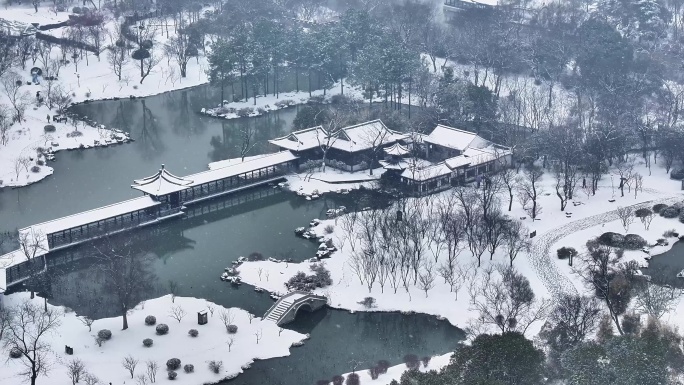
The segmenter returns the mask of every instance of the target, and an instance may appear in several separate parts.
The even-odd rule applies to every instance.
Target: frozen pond
[[[239,155],[241,125],[254,125],[258,143],[253,154],[272,150],[265,140],[288,133],[297,108],[274,112],[262,117],[225,121],[199,116],[196,111],[211,104],[215,96],[207,86],[137,100],[102,101],[76,107],[75,111],[103,124],[129,131],[136,142],[115,147],[58,153],[54,176],[28,187],[0,192],[0,231],[5,231],[138,196],[140,192],[130,189],[132,179],[152,175],[163,162],[170,171],[181,176],[206,169],[208,162]],[[266,294],[259,294],[246,285],[235,288],[217,279],[223,269],[239,256],[257,252],[264,255],[301,260],[312,257],[317,245],[292,235],[294,228],[308,223],[311,219],[324,216],[326,210],[341,205],[362,207],[382,203],[382,199],[370,194],[328,196],[317,201],[306,201],[292,194],[265,187],[258,199],[236,206],[217,210],[213,201],[205,205],[207,213],[192,218],[175,220],[136,232],[137,244],[154,255],[155,291],[148,294],[148,298],[168,293],[169,281],[178,282],[178,295],[204,298],[223,305],[243,308],[261,316],[273,302]],[[292,356],[255,363],[253,367],[229,384],[306,385],[357,368],[368,368],[381,358],[398,365],[405,354],[415,354],[420,357],[452,351],[464,336],[460,330],[431,316],[393,313],[349,313],[345,311],[326,309],[313,314],[305,314],[287,327],[312,336],[303,347],[292,349]],[[86,245],[56,255],[62,262],[52,268],[41,288],[54,302],[79,310],[79,300],[59,285],[80,280],[92,267],[88,261],[70,258],[91,253],[93,247]],[[104,308],[97,317],[116,315],[115,310]]]

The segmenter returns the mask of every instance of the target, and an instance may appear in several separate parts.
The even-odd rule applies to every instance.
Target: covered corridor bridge
[[[184,177],[178,177],[168,172],[164,166],[152,176],[134,181],[132,188],[144,192],[144,196],[49,221],[19,229],[19,238],[20,248],[0,257],[0,282],[5,283],[1,278],[6,278],[6,286],[21,282],[30,275],[31,269],[43,271],[46,265],[44,256],[51,252],[108,235],[151,224],[167,219],[184,215],[184,206],[279,180],[288,172],[297,169],[297,157],[288,151],[247,158],[243,163],[240,159],[216,162],[209,165],[209,170]]]

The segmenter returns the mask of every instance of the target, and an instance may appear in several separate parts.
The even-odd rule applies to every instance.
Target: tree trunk
[[[122,329],[123,330],[127,330],[128,328],[127,310],[126,306],[122,305],[123,326]]]

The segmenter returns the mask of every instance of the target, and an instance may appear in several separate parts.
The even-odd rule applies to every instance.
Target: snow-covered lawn
[[[368,370],[360,370],[355,373],[359,375],[360,384],[367,385],[388,385],[394,378],[398,382],[404,372],[408,370],[405,364],[400,364],[388,368],[387,372],[379,375],[377,379],[373,380]],[[452,353],[446,353],[448,354],[433,356],[425,367],[423,363],[420,364],[419,372],[427,372],[433,370],[438,371],[445,367],[449,363]],[[346,377],[351,373],[346,373],[341,376]]]
[[[280,331],[278,326],[270,321],[263,321],[257,317],[250,321],[247,311],[236,308],[229,309],[239,330],[234,334],[228,334],[220,318],[220,312],[227,309],[202,299],[177,297],[173,303],[171,294],[139,304],[128,316],[129,329],[121,331],[122,317],[95,320],[90,333],[75,313],[67,310],[60,320],[61,324],[55,333],[48,335],[45,341],[49,343],[53,351],[49,356],[50,369],[48,383],[63,384],[71,383],[64,364],[73,358],[82,360],[87,371],[97,376],[103,384],[135,383],[121,363],[124,357],[131,356],[139,361],[135,371],[136,376],[146,373],[146,361],[155,360],[159,366],[157,377],[158,382],[167,383],[166,361],[172,358],[180,358],[181,364],[176,382],[189,385],[217,382],[240,373],[256,359],[265,359],[289,355],[291,344],[304,340],[306,336],[287,329]],[[14,385],[22,382],[19,372],[24,369],[19,359],[10,359],[3,365],[0,377],[0,385]],[[147,326],[143,320],[149,315],[156,316],[157,325],[163,323],[169,326],[168,335],[156,335],[155,326]],[[18,293],[2,298],[6,306],[18,305],[29,299],[28,293]],[[98,347],[93,336],[102,328],[112,331],[112,338]],[[196,312],[208,309],[214,307],[214,315],[209,314],[208,324],[198,325]],[[169,315],[174,306],[180,307],[187,313],[180,323]],[[207,362],[212,360],[223,361],[223,369],[217,374],[209,370]],[[185,373],[182,368],[186,364],[194,365],[194,373]],[[75,353],[71,356],[64,353],[64,345],[73,347]],[[151,347],[144,347],[142,341],[147,338],[154,340]],[[192,338],[187,332],[195,328],[200,334]],[[37,306],[43,306],[43,299],[38,297],[33,300]],[[233,342],[229,349],[227,342],[231,337]],[[255,332],[261,335],[257,344]],[[61,311],[66,310],[60,307],[53,309]]]

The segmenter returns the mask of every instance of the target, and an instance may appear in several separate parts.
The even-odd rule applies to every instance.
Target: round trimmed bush
[[[654,213],[651,210],[647,208],[640,208],[635,211],[635,216],[639,218],[647,217],[648,216]]]
[[[665,204],[659,203],[661,204],[657,204],[652,207],[652,211],[657,214],[661,212],[660,211],[668,206]]]
[[[570,258],[571,256],[573,257],[578,255],[578,254],[575,248],[569,247],[562,247],[557,250],[557,255],[558,259],[562,259],[561,260]]]
[[[684,223],[684,212],[683,212],[681,213],[680,213],[679,217],[679,221],[682,223]]]
[[[233,334],[237,333],[238,329],[239,328],[235,325],[231,325],[233,324],[229,325],[228,324],[227,329],[228,333]]]
[[[106,329],[101,329],[103,330],[98,331],[97,336],[102,340],[110,340],[112,336],[112,332],[110,330]]]
[[[644,238],[639,235],[635,234],[627,234],[624,238],[623,246],[627,249],[637,250],[642,248],[646,246],[647,242]]]
[[[190,364],[185,364],[183,368],[185,372],[186,373],[190,373],[194,372],[194,365]]]
[[[19,348],[15,347],[14,347],[10,349],[9,354],[10,358],[16,359],[21,357],[22,356],[22,352]]]
[[[177,376],[177,373],[174,371],[169,371],[168,374],[168,379],[171,380],[175,380]]]
[[[611,232],[606,232],[599,237],[599,242],[605,245],[615,247],[622,247],[624,241],[624,237],[622,234]]]
[[[665,218],[675,218],[679,215],[679,211],[676,207],[670,206],[668,206],[660,211],[660,215]]]
[[[143,340],[143,345],[146,347],[151,347],[153,344],[153,340],[149,338]]]
[[[156,333],[159,335],[166,335],[169,331],[169,329],[168,325],[164,324],[160,324],[156,326]]]
[[[72,9],[72,13],[76,14],[80,14],[82,13],[82,9],[79,7],[73,7]]]
[[[56,127],[53,125],[45,125],[44,128],[44,132],[54,132],[56,131]]]
[[[188,333],[191,337],[197,337],[199,333],[198,330],[194,329],[190,329]]]
[[[156,317],[151,315],[147,315],[149,316],[146,316],[145,321],[144,321],[146,325],[151,326],[156,324]]]
[[[37,166],[32,166],[31,168],[31,172],[36,173],[40,172],[40,167],[36,165]]]
[[[40,159],[36,161],[36,164],[39,166],[41,166],[45,165],[45,161],[44,161],[41,159]]]
[[[179,369],[181,366],[181,360],[177,358],[172,358],[167,361],[166,364],[167,369],[172,371],[175,370]]]

